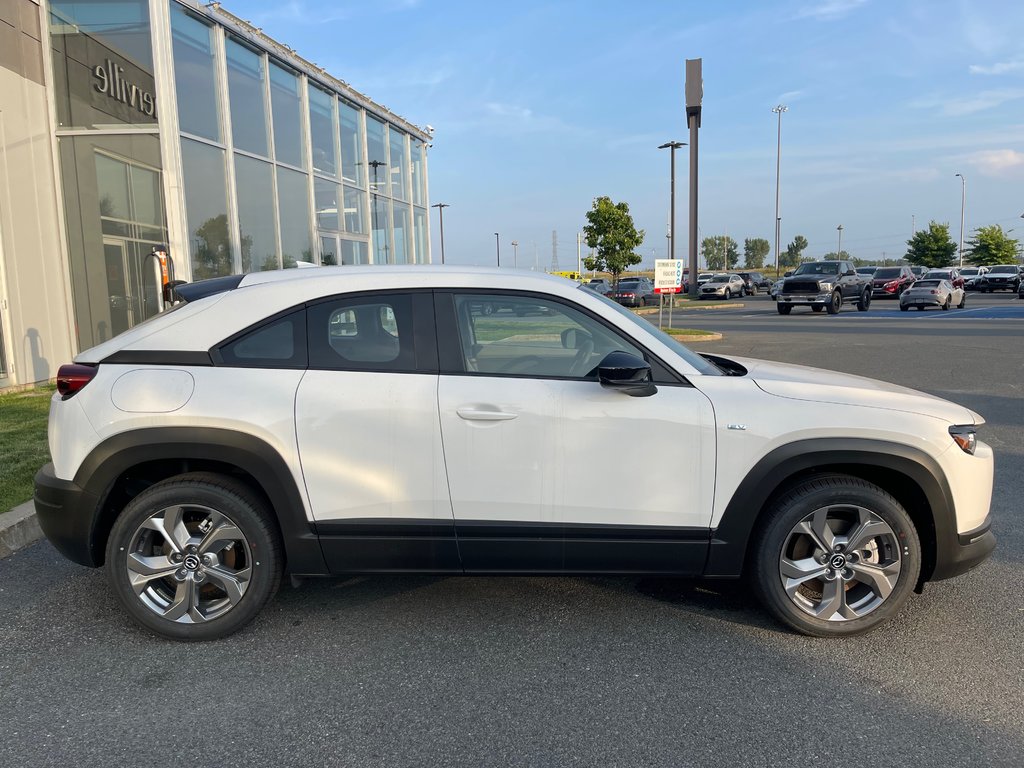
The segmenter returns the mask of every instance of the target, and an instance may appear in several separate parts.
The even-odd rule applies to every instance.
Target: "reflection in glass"
[[[264,90],[265,68],[263,57],[232,39],[227,39],[226,47],[230,109],[233,139],[236,148],[264,156],[268,155]]]
[[[298,77],[291,72],[271,62],[270,72],[271,98],[275,155],[277,161],[300,167],[304,164],[304,143],[302,139],[301,106],[299,89],[300,85]]]
[[[411,150],[412,192],[412,200],[415,205],[425,205],[426,198],[425,191],[425,154],[423,144],[414,139],[410,138]]]
[[[306,174],[280,167],[276,167],[282,258],[282,266],[286,268],[295,267],[298,260],[313,263],[309,226],[309,212]]]
[[[193,266],[193,279],[197,280],[232,274],[233,267],[227,217],[224,151],[196,141],[182,138],[181,142],[184,189],[188,227],[188,240]]]
[[[366,115],[367,154],[369,167],[369,178],[372,192],[388,194],[387,178],[388,170],[385,137],[386,125],[370,115]]]
[[[375,197],[372,203],[371,212],[372,224],[373,264],[385,264],[392,263],[389,258],[388,229],[389,215],[387,199]]]
[[[333,97],[315,86],[310,81],[308,91],[310,124],[312,144],[312,164],[315,171],[330,175],[336,175],[337,167],[335,150],[334,105]]]
[[[393,264],[405,264],[412,261],[409,257],[409,216],[410,212],[408,205],[396,202],[393,204],[394,252]]]
[[[320,254],[320,264],[326,266],[338,265],[337,254],[337,238],[332,236],[325,236],[320,238],[321,249]]]
[[[174,69],[180,131],[194,134],[216,141],[221,141],[218,101],[216,97],[216,81],[212,37],[214,29],[185,12],[183,8],[175,3],[171,3],[171,20],[173,43]]]
[[[344,228],[346,232],[358,234],[366,233],[365,217],[366,201],[366,192],[345,185],[344,190]]]
[[[368,248],[367,243],[360,241],[355,241],[342,239],[340,243],[341,245],[342,264],[349,265],[368,264]]]
[[[155,226],[151,227],[139,227],[141,237],[147,234],[154,238],[161,238],[160,231],[164,223],[164,211],[162,199],[162,187],[159,173],[150,169],[133,164],[129,169],[129,173],[132,201],[132,217],[134,221]]]
[[[339,100],[339,116],[343,179],[347,182],[366,188],[366,175],[362,157],[362,133],[360,129],[360,111],[346,102]]]
[[[416,263],[429,263],[428,229],[427,214],[425,209],[415,208],[413,212],[413,227],[415,248],[413,261]]]
[[[314,176],[314,196],[316,219],[318,228],[337,230],[340,224],[338,212],[339,185],[335,183]]]
[[[405,134],[398,131],[394,127],[389,127],[390,151],[390,166],[389,171],[391,196],[396,199],[406,200],[406,184],[409,164],[406,152]]]
[[[235,178],[241,242],[241,262],[242,272],[247,272],[279,268],[276,244],[275,219],[273,204],[272,169],[270,164],[239,154],[235,154]]]
[[[100,215],[104,217],[125,220],[130,219],[128,180],[128,166],[124,163],[102,154],[96,153],[96,165],[97,185],[99,192]]]

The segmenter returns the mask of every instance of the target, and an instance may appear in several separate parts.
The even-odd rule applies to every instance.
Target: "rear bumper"
[[[957,534],[946,541],[937,543],[936,562],[934,571],[929,580],[934,581],[948,579],[963,574],[981,563],[989,557],[996,545],[996,538],[991,529],[991,519],[989,515],[981,526],[969,532]]]
[[[49,541],[67,558],[82,565],[96,567],[102,563],[102,555],[97,556],[91,545],[93,529],[99,500],[96,496],[84,490],[73,482],[57,478],[52,464],[47,464],[37,472],[35,479],[34,504],[41,529]]]

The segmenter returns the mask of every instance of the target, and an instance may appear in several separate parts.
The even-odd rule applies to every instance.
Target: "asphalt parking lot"
[[[847,308],[836,317],[799,311],[782,318],[765,296],[744,299],[742,308],[674,312],[674,326],[721,330],[726,338],[693,346],[697,350],[820,366],[890,380],[960,402],[987,417],[981,437],[995,448],[997,467],[993,509],[999,546],[990,561],[961,579],[929,585],[895,621],[862,638],[830,642],[797,636],[779,627],[753,602],[742,585],[661,579],[371,577],[286,587],[247,631],[221,642],[187,645],[161,640],[133,627],[117,605],[102,573],[72,565],[43,542],[0,562],[0,765],[276,765],[385,766],[610,765],[633,766],[842,764],[1020,766],[1024,761],[1024,605],[1022,600],[1024,461],[1024,303],[1009,295],[969,296],[966,310],[903,313],[878,301],[867,314]],[[651,456],[652,467],[672,462],[672,456]],[[614,466],[599,469],[610,482]]]

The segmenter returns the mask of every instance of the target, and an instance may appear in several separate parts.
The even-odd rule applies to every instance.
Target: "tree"
[[[979,266],[1016,263],[1017,257],[1018,241],[1010,238],[1000,225],[978,227],[967,244],[972,264]]]
[[[643,258],[635,252],[644,240],[645,231],[636,229],[627,203],[623,202],[615,204],[607,195],[596,198],[591,209],[586,215],[588,223],[584,227],[583,231],[588,248],[596,249],[596,254],[583,260],[586,270],[608,272],[613,276],[613,283],[617,284],[619,275],[631,265],[639,264]]]
[[[226,214],[220,214],[207,220],[197,228],[193,241],[195,250],[193,256],[193,277],[198,280],[232,274],[232,259]]]
[[[822,258],[823,261],[830,261],[843,260],[848,261],[853,260],[848,251],[843,250],[837,254],[836,252],[827,252]]]
[[[800,263],[802,253],[808,246],[808,242],[805,237],[801,235],[797,235],[787,247],[785,253],[780,254],[780,266],[785,267],[795,267]]]
[[[949,224],[940,224],[932,220],[927,228],[917,231],[911,239],[907,241],[908,249],[905,257],[910,264],[924,266],[930,268],[941,268],[949,266],[952,262],[957,249],[949,234]]]
[[[713,236],[702,239],[701,252],[709,270],[720,271],[732,269],[738,264],[739,256],[738,243],[729,236]]]
[[[770,251],[771,247],[769,241],[763,238],[747,238],[744,242],[744,247],[745,267],[750,270],[759,270],[763,268],[764,264],[764,260]]]

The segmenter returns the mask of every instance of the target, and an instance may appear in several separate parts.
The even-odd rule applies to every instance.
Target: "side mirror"
[[[852,270],[848,270],[843,274],[846,276],[855,276],[856,274],[855,270],[850,269]]]
[[[791,270],[784,272],[784,277],[788,277],[793,275],[793,271]]]
[[[619,351],[612,351],[600,363],[597,370],[599,381],[602,387],[617,390],[634,397],[645,397],[653,395],[657,392],[657,388],[652,381],[652,374],[651,367],[645,360],[627,352]]]

